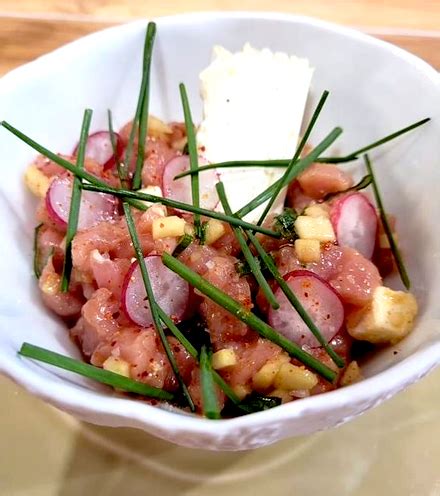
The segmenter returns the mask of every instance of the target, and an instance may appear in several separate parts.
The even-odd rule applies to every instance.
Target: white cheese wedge
[[[296,148],[313,71],[309,64],[308,60],[278,52],[273,52],[268,49],[258,50],[246,44],[240,52],[232,53],[221,47],[215,47],[213,61],[200,75],[204,117],[197,134],[197,138],[201,155],[212,163],[234,160],[266,160],[292,157]],[[282,176],[285,169],[279,168],[227,168],[219,170],[232,210],[236,211]],[[246,220],[256,222],[264,209],[264,205],[245,216]],[[272,211],[281,212],[285,197],[285,191],[279,197]]]

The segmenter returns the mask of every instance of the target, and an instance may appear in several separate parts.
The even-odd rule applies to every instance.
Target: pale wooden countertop
[[[183,1],[131,0],[0,0],[0,75],[13,68],[80,36],[105,27],[135,18],[168,15],[180,12],[216,10],[240,10],[279,11],[314,16],[327,20],[358,27],[379,37],[395,43],[419,55],[436,67],[440,68],[440,0],[254,0],[189,0]]]

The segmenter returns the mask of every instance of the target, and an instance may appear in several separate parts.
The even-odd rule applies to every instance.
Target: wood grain
[[[161,0],[0,0],[0,13],[41,14],[39,15],[55,14],[67,16],[97,16],[115,21],[120,21],[127,18],[166,15],[182,12],[217,10],[251,10],[287,12],[313,16],[345,24],[378,27],[391,27],[432,30],[440,29],[440,0],[239,0]]]
[[[90,21],[56,20],[0,16],[0,75],[14,68],[77,38],[100,29],[116,24],[110,21]],[[395,35],[375,30],[374,34],[381,38],[396,44],[423,58],[435,67],[440,69],[440,36],[433,36]]]

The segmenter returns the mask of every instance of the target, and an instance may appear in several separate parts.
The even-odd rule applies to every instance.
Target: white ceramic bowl
[[[230,49],[238,49],[247,41],[258,47],[268,47],[308,57],[315,68],[309,107],[315,102],[324,88],[331,91],[330,99],[312,139],[314,143],[337,124],[346,130],[335,149],[343,154],[427,115],[434,119],[423,128],[375,152],[373,157],[388,210],[399,215],[399,236],[420,306],[420,315],[414,333],[398,346],[377,354],[364,365],[366,380],[350,387],[291,403],[268,411],[229,420],[211,421],[158,408],[114,394],[109,390],[79,377],[17,357],[21,342],[26,341],[74,356],[80,355],[69,339],[65,326],[40,304],[35,281],[31,273],[32,239],[35,205],[23,186],[22,173],[35,152],[0,128],[0,145],[2,165],[0,233],[2,250],[0,265],[3,284],[0,289],[0,370],[38,396],[82,419],[102,425],[136,427],[180,445],[218,450],[241,450],[266,445],[286,437],[310,433],[338,425],[369,409],[424,376],[440,361],[440,231],[435,224],[440,217],[437,188],[440,183],[440,84],[438,74],[424,62],[398,48],[351,30],[311,19],[277,14],[235,14],[212,13],[179,16],[159,19],[152,74],[152,112],[165,119],[182,119],[177,85],[181,80],[187,84],[196,118],[201,116],[198,92],[198,73],[209,63],[212,45],[220,43]],[[60,49],[12,72],[0,80],[0,116],[52,150],[69,153],[77,139],[84,107],[95,109],[93,129],[102,129],[106,124],[106,108],[113,108],[117,127],[132,117],[139,83],[140,61],[146,21],[139,21],[93,34]]]

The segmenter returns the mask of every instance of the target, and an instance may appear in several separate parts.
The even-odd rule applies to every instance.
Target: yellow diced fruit
[[[166,135],[171,135],[173,132],[172,128],[164,122],[158,118],[152,115],[148,115],[148,122],[147,126],[148,126],[147,132],[149,136],[157,137],[159,138],[166,137]]]
[[[290,363],[285,363],[280,368],[274,379],[274,388],[288,391],[297,390],[311,390],[318,382],[317,376],[306,368],[297,366]]]
[[[354,383],[355,382],[359,381],[362,377],[359,365],[356,361],[351,361],[344,372],[340,381],[341,386],[347,386]]]
[[[295,231],[301,239],[317,240],[321,242],[332,242],[336,239],[332,224],[328,218],[320,217],[298,216],[295,222]]]
[[[329,207],[325,204],[315,204],[310,206],[305,209],[304,214],[307,216],[316,218],[317,217],[324,217],[328,218],[329,216]]]
[[[251,393],[251,391],[249,387],[244,385],[237,385],[233,387],[233,390],[240,400],[244,399],[247,395]]]
[[[158,186],[149,185],[139,190],[138,192],[155,196],[162,197],[163,197],[162,189]],[[160,207],[165,211],[164,215],[166,215],[166,207],[160,204],[147,201],[148,200],[138,200],[147,206],[148,207],[156,206],[156,205]]]
[[[212,355],[212,365],[213,369],[218,370],[235,365],[237,361],[236,355],[233,349],[227,348],[219,350]]]
[[[320,242],[315,239],[296,239],[295,242],[295,249],[298,259],[301,263],[305,263],[320,262]]]
[[[396,343],[406,336],[412,329],[414,324],[414,320],[417,314],[418,308],[416,300],[412,294],[393,290],[383,286],[379,286],[374,290],[372,301],[368,309],[363,313],[361,318],[351,326],[349,323],[348,330],[349,334],[356,339],[368,341],[372,343]]]
[[[178,237],[182,236],[185,232],[185,220],[177,216],[168,216],[170,217],[158,218],[153,220],[152,227],[152,235],[154,240],[169,237]]]
[[[25,172],[24,179],[26,185],[31,192],[36,196],[40,198],[44,198],[50,185],[50,179],[39,170],[36,165],[32,164],[27,168]]]
[[[103,369],[126,377],[130,377],[130,366],[127,361],[111,356],[107,358],[103,364]]]
[[[205,234],[205,244],[209,245],[213,243],[223,236],[225,232],[225,228],[223,223],[215,219],[211,219],[206,223]]]
[[[270,360],[263,365],[254,375],[252,380],[254,389],[261,391],[265,390],[271,386],[282,364],[290,362],[290,357],[286,354],[283,353],[275,359]]]

